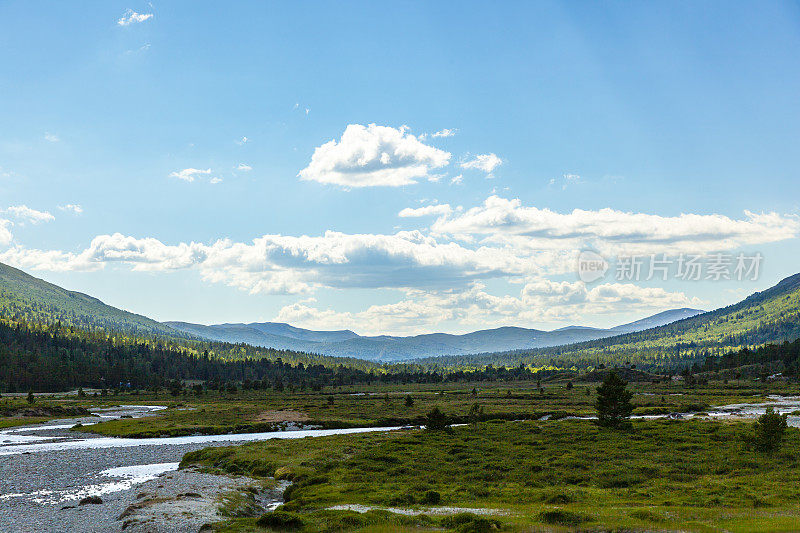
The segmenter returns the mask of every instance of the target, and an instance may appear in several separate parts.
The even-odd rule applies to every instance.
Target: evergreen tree
[[[426,416],[426,429],[431,430],[442,430],[446,429],[449,425],[448,417],[437,407],[434,407]]]
[[[773,453],[779,449],[785,432],[787,428],[787,415],[781,415],[775,412],[772,407],[768,407],[764,415],[760,416],[754,425],[755,433],[755,445],[758,450],[768,453]]]
[[[472,405],[469,411],[468,416],[469,422],[474,425],[477,425],[480,420],[482,419],[483,415],[483,408],[476,402],[472,404]]]
[[[598,412],[598,423],[602,426],[616,428],[623,427],[629,425],[628,418],[630,417],[633,407],[630,401],[634,395],[626,389],[627,383],[618,376],[616,372],[611,371],[607,376],[601,386],[597,388],[598,397],[595,404]]]

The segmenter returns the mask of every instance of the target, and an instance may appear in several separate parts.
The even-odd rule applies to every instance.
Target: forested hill
[[[800,338],[800,273],[783,280],[772,288],[755,293],[739,303],[651,329],[580,343],[541,349],[424,359],[416,362],[429,367],[463,366],[468,367],[490,364],[546,366],[551,365],[584,368],[602,363],[613,365],[630,362],[652,368],[669,369],[676,368],[688,362],[703,361],[706,356],[716,356],[743,348]]]
[[[224,343],[189,341],[166,343],[156,340],[141,342],[106,335],[103,331],[85,332],[80,330],[15,323],[0,318],[0,392],[40,391],[53,392],[81,387],[130,389],[176,387],[184,380],[198,380],[207,388],[234,390],[238,387],[281,390],[285,387],[299,389],[381,382],[386,383],[438,383],[442,381],[538,379],[543,376],[525,368],[488,368],[467,374],[457,370],[443,372],[428,370],[412,365],[399,364],[388,366],[355,359],[349,360],[287,351]]]
[[[175,330],[154,320],[110,306],[97,299],[82,293],[70,291],[27,274],[10,266],[0,263],[0,315],[13,320],[23,320],[29,323],[52,324],[59,322],[65,326],[70,326],[86,330],[102,329],[134,336],[147,336],[156,335],[177,338],[190,338],[189,334]]]

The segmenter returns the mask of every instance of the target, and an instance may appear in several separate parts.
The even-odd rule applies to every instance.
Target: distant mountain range
[[[282,323],[221,324],[208,326],[181,322],[165,322],[168,326],[186,334],[211,340],[309,352],[338,357],[354,357],[371,360],[393,362],[445,355],[458,355],[549,347],[619,335],[659,326],[696,315],[704,312],[696,309],[681,308],[662,312],[640,320],[608,329],[573,326],[547,331],[514,327],[506,327],[477,331],[460,335],[437,333],[404,337],[396,336],[361,336],[349,330],[329,331],[316,331],[298,328]]]
[[[615,364],[630,362],[662,367],[693,360],[702,363],[707,354],[718,355],[731,351],[772,343],[794,340],[800,338],[800,273],[784,279],[771,288],[755,293],[735,304],[665,324],[615,336],[594,339],[567,345],[481,354],[423,359],[417,362],[424,365],[455,366],[479,366],[488,364],[510,366],[521,364],[539,366],[548,364],[552,361]]]
[[[675,309],[609,329],[572,326],[551,331],[506,327],[456,335],[438,333],[406,337],[386,336],[361,336],[349,330],[331,331],[313,331],[279,323],[227,324],[207,326],[180,322],[160,323],[149,318],[110,306],[91,296],[67,290],[0,263],[0,317],[44,324],[60,322],[63,326],[91,330],[101,329],[116,334],[157,337],[175,340],[211,340],[342,357],[391,362],[413,360],[425,365],[456,366],[533,364],[537,366],[549,364],[551,360],[605,362],[634,361],[656,365],[702,357],[705,350],[719,351],[800,338],[800,274],[788,277],[773,287],[754,294],[734,305],[708,312],[691,309]]]

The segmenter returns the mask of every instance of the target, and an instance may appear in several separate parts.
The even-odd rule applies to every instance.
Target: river
[[[141,417],[152,416],[164,407],[158,406],[122,406],[117,408],[93,410],[95,416],[43,424],[11,428],[0,431],[0,531],[18,532],[63,531],[120,531],[122,525],[116,518],[131,502],[138,486],[176,469],[184,453],[206,447],[280,438],[297,438],[396,430],[397,427],[281,431],[275,432],[134,439],[109,437],[69,431],[77,423],[88,424],[124,416]],[[781,413],[792,413],[800,410],[800,397],[769,396],[764,402],[753,404],[734,404],[713,408],[706,413],[711,418],[737,417],[754,418],[771,406]],[[100,495],[104,505],[75,506],[79,500],[90,495]],[[654,415],[642,418],[672,418],[687,419],[696,415]],[[800,427],[800,416],[789,415],[790,426]]]

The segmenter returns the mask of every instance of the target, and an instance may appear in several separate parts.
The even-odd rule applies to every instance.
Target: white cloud
[[[420,134],[418,138],[421,140],[425,140],[429,138],[445,138],[455,136],[458,131],[457,129],[444,128],[444,129],[437,131],[433,133],[424,133]]]
[[[58,206],[59,209],[63,211],[71,212],[75,214],[82,214],[83,212],[83,207],[77,204],[66,204],[64,205]]]
[[[406,127],[395,128],[371,124],[367,126],[352,124],[347,126],[339,141],[332,140],[316,148],[309,165],[297,174],[301,179],[345,187],[400,186],[413,184],[422,179],[436,180],[438,176],[431,174],[433,170],[448,165],[451,154],[447,152],[424,144],[408,131]]]
[[[169,176],[188,182],[192,182],[201,175],[207,175],[211,173],[211,169],[204,169],[187,168],[182,170],[172,172]]]
[[[129,8],[122,17],[118,19],[117,24],[121,26],[129,26],[129,25],[143,22],[153,18],[154,15],[151,13],[144,14],[135,12]]]
[[[451,178],[451,184],[462,184],[463,180],[463,175],[461,174],[458,175]]]
[[[430,135],[434,138],[450,137],[455,136],[458,130],[454,129],[445,128]]]
[[[60,139],[57,135],[47,132],[46,132],[44,136],[45,140],[49,142],[55,143],[60,141]]]
[[[239,163],[236,169],[240,171],[247,172],[251,171],[253,167],[249,165],[244,163]]]
[[[243,145],[250,141],[249,140],[248,137],[244,136],[240,139],[236,141],[235,142],[239,145]]]
[[[211,243],[181,242],[169,244],[154,238],[140,238],[118,234],[98,236],[82,251],[36,250],[16,244],[0,253],[0,262],[37,270],[98,270],[110,265],[124,265],[134,270],[161,271],[194,270],[207,282],[220,283],[253,293],[306,294],[321,290],[392,289],[404,295],[399,301],[348,313],[317,308],[307,300],[281,309],[280,317],[286,321],[316,327],[354,327],[373,332],[413,332],[445,322],[455,322],[466,328],[512,324],[532,326],[544,323],[573,322],[584,315],[638,311],[654,311],[700,303],[681,292],[612,282],[588,287],[580,281],[556,281],[548,277],[567,274],[574,277],[578,251],[590,245],[603,253],[709,253],[795,238],[800,234],[800,220],[795,216],[746,212],[740,219],[719,215],[684,214],[670,217],[608,209],[561,212],[522,205],[522,201],[491,196],[478,206],[465,210],[442,203],[401,210],[399,217],[435,217],[427,231],[399,231],[393,234],[348,234],[332,231],[317,236],[264,235],[246,243],[222,239]],[[49,214],[18,205],[8,210],[9,216],[46,220]],[[499,296],[484,288],[484,284],[507,282],[518,289]],[[12,245],[11,220],[0,220],[0,244]]]
[[[151,47],[151,43],[145,43],[145,44],[135,49],[132,49],[126,50],[125,55],[131,55],[141,53],[148,51]]]
[[[567,213],[561,213],[550,210],[523,206],[519,199],[510,200],[491,195],[481,206],[435,221],[431,228],[434,235],[451,235],[467,239],[482,235],[487,241],[537,249],[547,248],[578,249],[588,244],[608,253],[658,253],[689,252],[696,253],[734,249],[742,246],[774,242],[796,237],[800,232],[800,220],[793,216],[783,216],[776,213],[757,214],[746,210],[743,219],[734,219],[718,214],[683,214],[671,217],[642,213],[625,212],[607,208],[593,211],[577,209]]]
[[[448,215],[453,211],[449,204],[439,204],[437,205],[431,205],[418,208],[405,208],[398,213],[398,216],[402,218],[422,217],[429,216],[444,216]]]
[[[611,283],[588,288],[581,282],[553,282],[546,280],[535,280],[521,288],[518,295],[494,295],[487,292],[481,283],[475,283],[463,290],[444,290],[432,291],[406,290],[403,300],[387,304],[373,305],[356,312],[338,312],[332,309],[321,309],[313,305],[313,300],[304,300],[282,307],[274,320],[315,329],[330,329],[351,328],[363,334],[415,334],[437,331],[442,322],[455,322],[465,329],[496,327],[510,324],[529,327],[539,324],[572,322],[578,317],[637,311],[641,313],[661,311],[670,308],[702,305],[700,299],[687,297],[683,292],[669,292],[659,288],[643,288],[629,284]]]
[[[550,186],[555,186],[560,183],[561,190],[566,190],[570,186],[581,182],[581,176],[577,174],[571,173],[564,173],[560,179],[552,178],[548,181]]]
[[[16,218],[35,224],[52,221],[56,218],[51,213],[44,211],[40,211],[30,208],[25,205],[21,205],[17,206],[12,206],[6,209],[6,213],[10,214]]]
[[[0,219],[0,245],[8,245],[12,240],[13,236],[9,228],[12,224],[10,220]]]
[[[167,245],[153,238],[140,239],[120,234],[98,236],[80,253],[32,250],[18,246],[0,255],[0,260],[25,267],[43,270],[91,270],[112,263],[127,263],[135,270],[166,270],[196,268],[208,281],[221,282],[253,292],[300,293],[319,288],[385,288],[462,286],[476,279],[528,274],[537,269],[533,263],[505,252],[483,247],[472,249],[451,242],[441,243],[416,231],[399,232],[393,235],[347,234],[329,231],[318,237],[300,236],[265,235],[248,243],[221,240],[209,245],[194,242]]]
[[[490,153],[488,154],[483,154],[477,155],[472,159],[461,162],[460,165],[462,168],[479,170],[491,175],[494,170],[504,162],[494,153]]]
[[[222,182],[223,180],[222,178],[218,177],[214,177],[212,178],[211,178],[209,183],[212,184],[218,184]]]

